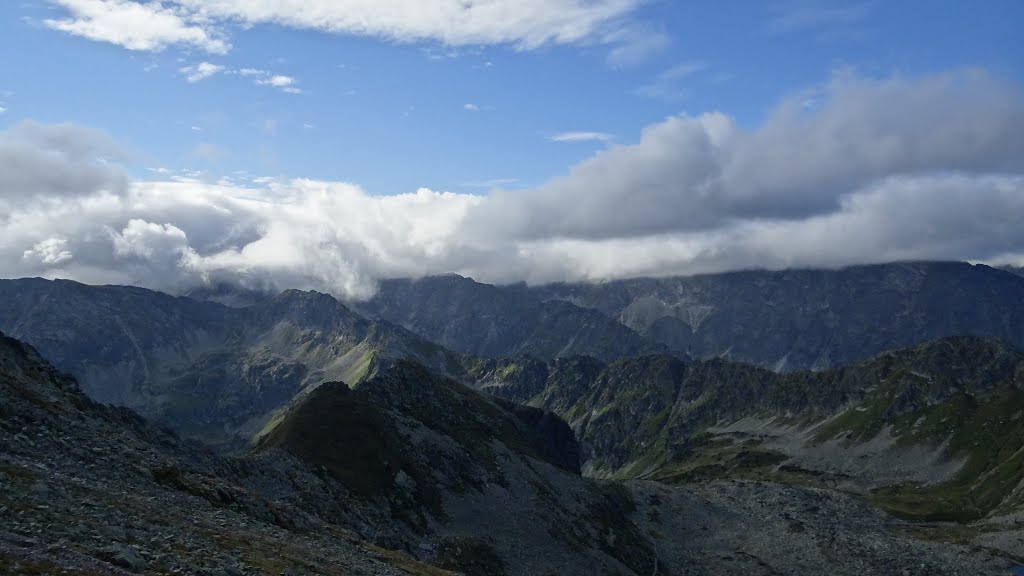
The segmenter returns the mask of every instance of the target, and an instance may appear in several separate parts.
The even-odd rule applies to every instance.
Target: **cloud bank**
[[[958,259],[1024,262],[1024,96],[1021,87],[972,70],[919,78],[894,77],[881,80],[838,74],[825,86],[814,108],[798,97],[782,101],[759,127],[745,128],[721,112],[671,117],[644,129],[636,144],[612,145],[535,189],[495,191],[484,197],[423,190],[396,196],[374,196],[350,183],[295,180],[240,187],[196,182],[130,182],[116,165],[118,150],[102,133],[71,126],[21,125],[0,134],[0,276],[65,276],[89,282],[132,283],[176,292],[204,282],[235,282],[252,287],[320,289],[354,299],[371,294],[378,278],[456,272],[489,282],[591,280],[647,275],[703,273],[753,267],[832,266],[909,259]]]

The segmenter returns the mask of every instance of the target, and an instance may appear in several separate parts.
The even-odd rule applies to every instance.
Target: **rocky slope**
[[[400,518],[415,531],[404,539],[422,539],[419,545],[424,557],[445,565],[449,556],[461,554],[476,574],[608,573],[650,573],[654,560],[653,548],[625,513],[631,502],[627,494],[579,476],[578,443],[566,423],[538,409],[497,402],[411,362],[402,362],[351,389],[342,384],[325,384],[293,407],[259,438],[257,450],[278,449],[291,453],[355,489],[359,496],[371,502],[386,502],[391,518]]]
[[[343,488],[326,482],[293,459],[225,460],[181,442],[173,435],[148,424],[130,411],[96,404],[79,391],[75,381],[46,364],[31,347],[0,335],[0,574],[264,574],[441,575],[450,573],[416,561],[410,555],[377,547],[342,526],[346,514],[334,512],[341,506],[310,506],[310,502],[326,502],[325,494],[344,498]]]
[[[356,310],[368,317],[395,323],[455,351],[486,358],[526,354],[545,359],[583,354],[609,360],[624,356],[661,351],[664,347],[644,339],[630,329],[598,312],[560,301],[543,302],[527,291],[486,285],[455,275],[409,280],[387,280],[380,283],[378,293],[368,301],[350,303]]]
[[[837,270],[754,271],[687,277],[627,280],[596,284],[559,284],[528,289],[529,293],[548,301],[564,301],[600,311],[653,341],[698,358],[723,357],[783,371],[827,368],[861,360],[884,351],[946,337],[966,334],[999,337],[1017,346],[1024,346],[1024,278],[988,266],[948,262],[924,262],[860,266]]]
[[[834,492],[757,482],[715,482],[689,489],[647,482],[620,484],[583,479],[572,472],[573,440],[564,435],[565,424],[538,419],[540,411],[507,408],[411,363],[400,363],[354,388],[327,383],[296,403],[264,436],[257,451],[243,458],[224,458],[183,442],[123,409],[98,405],[79,392],[74,381],[46,364],[32,348],[0,335],[0,572],[7,574],[225,574],[468,575],[587,574],[930,574],[966,576],[1008,574],[1014,563],[976,548],[928,542],[906,536],[918,527],[875,512],[853,499]]]
[[[625,359],[600,368],[585,359],[539,367],[532,361],[498,361],[475,372],[481,387],[559,412],[572,424],[584,446],[584,469],[593,475],[623,478],[651,478],[669,482],[686,482],[725,477],[758,478],[837,488],[860,493],[895,513],[926,519],[969,521],[1018,513],[1024,506],[1024,354],[996,340],[961,336],[888,353],[851,366],[824,371],[783,374],[717,359],[687,363],[666,355]]]
[[[385,365],[397,359],[412,358],[444,374],[461,372],[461,358],[397,326],[366,320],[326,294],[291,290],[251,307],[236,308],[125,286],[90,286],[62,280],[0,280],[0,329],[35,346],[58,367],[77,376],[87,394],[97,401],[127,406],[151,419],[209,443],[230,447],[242,446],[276,411],[305,390],[328,379],[354,383],[367,376],[370,365]]]
[[[60,569],[84,573],[297,574],[464,574],[649,574],[655,560],[653,547],[629,518],[630,495],[579,476],[575,439],[559,419],[540,424],[537,409],[507,410],[484,397],[413,363],[400,363],[354,389],[327,383],[300,401],[265,435],[256,451],[242,458],[224,458],[185,443],[125,410],[96,404],[78,391],[75,381],[45,364],[32,348],[0,335],[0,518],[0,572],[7,574],[50,573]]]

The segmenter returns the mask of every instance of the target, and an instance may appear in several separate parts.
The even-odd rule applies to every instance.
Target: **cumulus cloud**
[[[52,0],[67,10],[67,18],[44,20],[44,24],[50,28],[92,40],[112,43],[130,50],[145,51],[160,51],[169,46],[178,45],[198,48],[211,53],[224,54],[231,46],[198,17],[197,12],[185,10],[171,3],[150,2],[146,3],[124,0]]]
[[[645,129],[636,143],[607,148],[539,187],[523,190],[496,190],[484,196],[423,190],[396,196],[374,196],[351,184],[300,180],[261,179],[245,186],[186,179],[179,182],[128,182],[113,164],[102,161],[112,146],[101,133],[65,126],[20,125],[0,135],[0,276],[66,276],[90,282],[126,282],[174,291],[205,282],[237,282],[248,286],[316,288],[349,297],[368,296],[379,278],[457,272],[491,282],[576,280],[719,271],[752,267],[827,266],[921,258],[1024,262],[1024,121],[1021,87],[969,70],[923,78],[868,79],[840,73],[823,88],[815,106],[805,107],[801,94],[785,100],[757,127],[744,129],[723,113],[671,117]]]
[[[161,2],[144,2],[132,0],[53,0],[67,11],[67,18],[45,20],[46,25],[54,29],[95,40],[113,43],[134,50],[160,50],[171,45],[194,47],[213,53],[225,53],[231,46],[223,39],[225,27],[234,24],[250,25],[269,24],[348,35],[371,36],[400,42],[431,41],[450,46],[466,46],[504,44],[523,49],[531,49],[550,44],[567,44],[594,41],[617,44],[620,40],[611,31],[641,4],[643,0],[492,0],[485,2],[468,2],[461,0],[168,0]]]
[[[0,134],[0,219],[13,211],[15,206],[33,205],[41,201],[82,195],[105,194],[122,195],[129,183],[121,170],[112,162],[122,157],[122,153],[106,135],[99,131],[71,125],[43,125],[33,122],[23,122]]]

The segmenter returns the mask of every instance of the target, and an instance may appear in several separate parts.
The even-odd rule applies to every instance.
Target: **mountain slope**
[[[263,426],[274,412],[304,390],[330,379],[354,383],[367,376],[371,367],[410,357],[444,374],[461,372],[460,358],[398,326],[365,320],[328,295],[291,290],[249,308],[233,308],[131,287],[82,285],[74,282],[27,279],[0,281],[0,328],[34,345],[58,367],[78,376],[87,394],[98,401],[127,406],[152,419],[210,443],[238,447]]]
[[[451,573],[418,562],[406,554],[376,547],[336,524],[328,506],[308,506],[334,489],[297,463],[280,460],[273,467],[255,460],[225,460],[179,441],[176,437],[150,425],[126,409],[97,405],[80,392],[75,381],[46,364],[32,348],[0,334],[0,574],[116,574],[145,573],[226,574],[295,572],[339,575],[443,575]]]
[[[948,262],[925,262],[859,266],[836,270],[751,271],[688,277],[625,280],[598,284],[558,284],[527,289],[542,300],[560,300],[597,310],[623,323],[649,339],[698,358],[721,357],[784,371],[827,368],[854,362],[891,349],[918,344],[948,336],[968,334],[1001,338],[1017,346],[1024,346],[1024,278],[987,266]]]
[[[0,570],[4,573],[44,573],[67,568],[95,573],[197,573],[410,574],[439,576],[450,573],[440,566],[471,575],[582,574],[648,574],[654,566],[654,549],[629,517],[632,504],[629,494],[580,477],[575,442],[566,424],[535,409],[504,408],[453,381],[438,377],[415,363],[399,362],[353,390],[342,384],[325,384],[303,399],[263,438],[256,452],[241,458],[223,458],[186,444],[122,408],[99,406],[80,393],[74,380],[47,365],[32,348],[0,335],[0,527]],[[373,545],[367,540],[416,553],[421,559]]]
[[[481,284],[455,274],[411,280],[386,280],[381,282],[377,294],[368,301],[350,304],[359,312],[370,318],[379,318],[402,326],[428,339],[456,351],[486,358],[526,354],[545,359],[583,354],[608,360],[624,356],[661,351],[663,347],[651,343],[619,323],[596,312],[559,301],[543,302],[527,292]]]
[[[970,520],[1024,510],[1024,355],[996,340],[960,336],[884,354],[850,366],[819,372],[779,373],[718,359],[687,363],[666,355],[624,359],[606,366],[595,376],[580,374],[582,383],[566,386],[567,376],[552,368],[542,391],[522,400],[558,411],[572,424],[584,446],[584,468],[594,475],[682,482],[721,477],[753,477],[835,487],[865,493],[891,511],[922,518]],[[510,389],[489,379],[517,372],[507,367],[483,374],[482,389]]]
[[[433,532],[440,548],[433,551],[443,556],[447,548],[464,547],[489,565],[478,573],[497,574],[509,571],[532,574],[554,569],[559,573],[649,573],[654,564],[654,550],[623,511],[630,505],[628,496],[579,477],[579,448],[567,424],[539,410],[494,401],[452,380],[438,377],[415,363],[401,362],[352,388],[336,383],[323,385],[288,411],[257,443],[257,450],[283,449],[344,482],[367,500],[389,502],[392,516],[406,519],[424,532]],[[573,531],[555,536],[539,527],[573,526]],[[517,549],[529,548],[533,560],[517,556]],[[505,517],[500,525],[490,520],[499,509]]]

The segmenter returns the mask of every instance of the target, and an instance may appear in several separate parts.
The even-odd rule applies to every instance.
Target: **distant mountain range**
[[[543,362],[586,355],[604,363],[625,357],[669,353],[680,359],[721,357],[784,371],[809,368],[821,369],[862,360],[883,351],[962,334],[994,337],[1024,347],[1024,278],[1006,271],[961,263],[914,263],[857,267],[834,271],[747,272],[686,278],[644,279],[598,284],[494,287],[456,276],[384,281],[374,299],[344,304],[325,294],[289,290],[273,297],[221,287],[194,291],[189,299],[132,287],[98,286],[38,279],[0,280],[0,329],[37,347],[60,368],[78,376],[87,394],[99,401],[128,406],[148,417],[212,444],[240,448],[295,397],[328,380],[357,383],[378,368],[408,357],[439,373],[469,382],[466,372],[488,358],[529,356]]]
[[[1012,266],[1006,265],[1008,266],[1002,266],[1001,269],[1020,276],[1024,276],[1024,266]]]
[[[394,323],[455,351],[486,358],[525,354],[544,359],[583,354],[607,360],[640,354],[666,351],[665,347],[642,337],[630,328],[596,310],[557,300],[545,301],[527,290],[482,284],[455,274],[411,280],[383,280],[375,296],[367,301],[349,303],[353,308],[365,316]]]
[[[998,337],[1019,347],[1024,346],[1024,278],[987,266],[962,263],[931,262],[860,266],[836,270],[790,270],[778,272],[755,271],[677,278],[628,280],[598,284],[558,284],[530,290],[544,300],[563,300],[601,311],[655,342],[698,358],[721,357],[782,371],[827,368],[861,360],[884,351],[946,337],[969,334]]]
[[[214,445],[240,447],[289,401],[325,381],[338,380],[355,384],[377,368],[399,359],[411,358],[440,373],[456,375],[462,370],[460,357],[395,325],[365,320],[327,294],[290,290],[246,309],[166,295],[138,288],[117,286],[90,286],[62,280],[0,280],[0,329],[33,344],[60,368],[78,376],[86,393],[97,401],[127,406],[153,420]]]
[[[955,262],[918,262],[860,266],[836,270],[753,271],[686,277],[633,279],[611,282],[496,287],[453,276],[382,282],[378,294],[366,302],[351,302],[353,308],[366,316],[390,321],[456,351],[483,357],[530,355],[543,360],[584,354],[603,360],[665,350],[683,359],[720,357],[783,371],[829,368],[865,359],[884,351],[947,337],[967,334],[1000,338],[1018,347],[1024,347],[1024,277],[1001,269]]]

